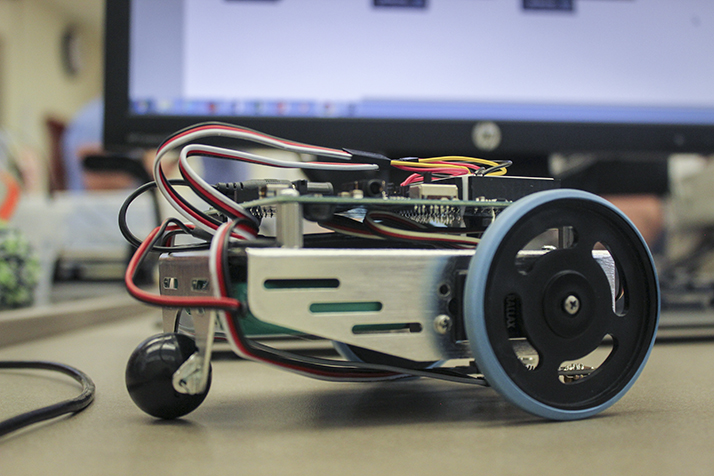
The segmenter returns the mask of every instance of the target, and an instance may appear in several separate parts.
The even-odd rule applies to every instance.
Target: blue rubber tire
[[[532,414],[549,419],[558,420],[574,420],[590,417],[608,408],[621,398],[632,386],[644,367],[654,344],[660,309],[659,296],[659,287],[651,253],[637,229],[625,215],[610,203],[595,195],[581,191],[564,189],[534,193],[515,202],[501,213],[487,229],[470,264],[465,287],[464,310],[464,322],[475,362],[489,384],[505,398],[518,407]],[[646,258],[654,276],[654,288],[651,295],[656,297],[656,310],[651,340],[645,343],[646,351],[640,365],[636,369],[629,381],[605,401],[591,407],[573,410],[546,404],[529,394],[529,389],[520,387],[503,367],[491,341],[486,323],[489,317],[486,313],[485,305],[488,280],[492,268],[500,265],[494,259],[502,242],[517,223],[525,219],[537,208],[550,205],[559,200],[579,200],[593,203],[615,212],[632,231],[646,251]]]

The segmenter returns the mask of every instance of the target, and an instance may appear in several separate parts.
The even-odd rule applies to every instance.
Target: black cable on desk
[[[95,391],[95,386],[91,378],[81,371],[70,366],[58,363],[43,361],[0,361],[0,369],[31,369],[55,371],[70,376],[82,385],[82,392],[77,397],[24,413],[0,422],[0,437],[24,427],[69,413],[76,413],[82,411],[93,402]]]

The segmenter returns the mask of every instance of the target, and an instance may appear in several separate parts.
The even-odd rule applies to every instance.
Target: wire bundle
[[[431,227],[392,212],[373,210],[366,213],[363,222],[337,215],[328,221],[319,223],[322,227],[347,235],[378,240],[392,240],[427,243],[435,246],[456,247],[475,247],[480,242],[479,238],[470,236],[467,230],[461,228],[454,230],[441,227]]]
[[[484,385],[481,376],[472,376],[473,368],[459,369],[409,369],[388,365],[342,361],[303,356],[271,348],[246,337],[241,329],[240,320],[245,311],[244,303],[230,296],[230,278],[228,266],[229,249],[238,246],[262,246],[267,240],[258,237],[259,220],[247,210],[218,191],[191,168],[189,158],[195,156],[206,156],[229,160],[238,160],[267,166],[342,171],[371,171],[380,168],[377,164],[348,162],[352,156],[350,152],[293,142],[232,125],[219,123],[204,123],[175,133],[158,148],[154,165],[155,182],[144,185],[128,197],[120,212],[120,229],[129,242],[138,247],[127,267],[125,281],[129,294],[148,304],[167,307],[212,309],[217,312],[230,336],[229,340],[235,352],[244,358],[272,364],[285,369],[321,379],[346,381],[395,379],[415,375]],[[209,267],[214,296],[166,296],[149,293],[135,284],[137,272],[151,252],[209,248]],[[464,230],[453,231],[440,228],[438,234],[431,228],[394,213],[382,211],[369,211],[362,222],[338,216],[329,224],[338,232],[377,239],[390,239],[436,243],[442,246],[475,246],[479,239],[464,235]],[[142,241],[135,237],[128,229],[125,216],[129,205],[136,197],[155,186],[179,213],[192,223],[186,224],[175,218],[167,219]],[[427,170],[448,174],[474,173],[488,171],[499,174],[506,165],[477,159],[443,157],[430,159],[391,161],[393,166],[404,169]],[[255,153],[195,143],[210,136],[251,142],[300,154],[317,155],[342,162],[293,162],[266,157]],[[176,190],[175,186],[187,186],[209,205],[225,217],[225,221],[201,211],[191,204]],[[161,164],[172,151],[179,150],[178,166],[183,180],[168,180]],[[179,246],[173,244],[174,237],[182,233],[199,239],[199,243]]]
[[[219,192],[199,176],[191,167],[188,160],[192,156],[205,156],[283,168],[296,168],[341,171],[361,171],[376,170],[379,166],[372,164],[363,164],[284,161],[245,151],[207,145],[193,144],[196,140],[213,137],[226,138],[238,141],[246,141],[300,154],[309,154],[346,161],[351,158],[351,154],[341,150],[309,145],[282,139],[248,129],[221,123],[204,123],[177,132],[162,143],[157,150],[153,170],[158,190],[175,209],[187,219],[194,222],[197,227],[212,234],[221,225],[220,221],[197,209],[178,193],[167,178],[162,166],[162,161],[175,150],[181,148],[179,156],[179,171],[190,188],[208,204],[214,207],[230,219],[239,218],[244,219],[233,231],[235,238],[250,239],[257,237],[259,221],[246,210]]]
[[[400,185],[404,186],[425,181],[425,174],[433,174],[439,176],[455,176],[472,174],[481,175],[504,175],[511,164],[511,161],[507,161],[497,162],[480,158],[457,156],[441,156],[443,157],[421,158],[408,158],[390,161],[392,166],[401,170],[415,172],[404,180]]]

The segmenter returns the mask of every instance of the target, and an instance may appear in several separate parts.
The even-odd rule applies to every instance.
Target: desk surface
[[[215,360],[213,386],[204,404],[184,419],[166,423],[148,417],[134,406],[123,385],[125,361],[137,343],[158,331],[158,314],[152,314],[105,324],[0,350],[0,359],[48,359],[74,365],[88,373],[98,386],[95,403],[81,414],[40,424],[0,439],[0,475],[9,476],[19,474],[123,475],[136,474],[262,474],[288,475],[415,474],[712,474],[714,463],[714,342],[658,343],[640,379],[623,399],[594,419],[559,424],[535,418],[509,405],[491,389],[425,380],[377,384],[320,382],[251,362],[228,359]],[[0,373],[0,419],[78,393],[75,383],[60,375],[14,371]]]

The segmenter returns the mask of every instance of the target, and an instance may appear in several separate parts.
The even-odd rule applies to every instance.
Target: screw
[[[452,326],[452,319],[448,316],[443,314],[436,317],[434,321],[434,328],[437,333],[443,335],[447,333],[451,330]]]
[[[563,304],[563,310],[571,316],[575,316],[579,312],[580,308],[580,302],[577,296],[573,295],[569,295],[564,299]]]

